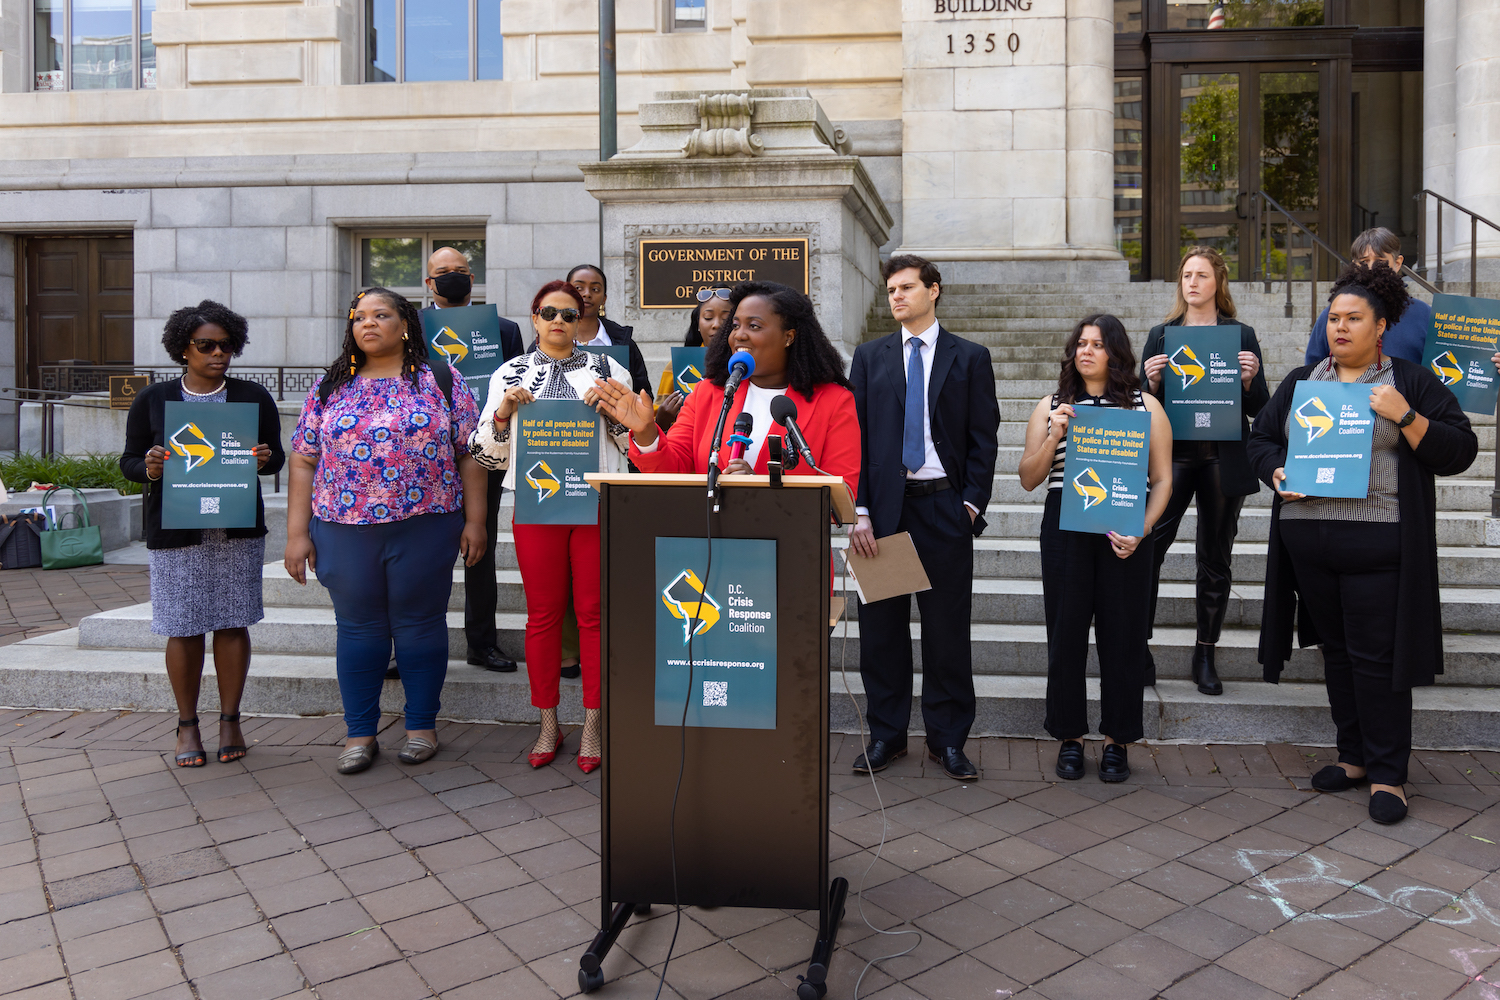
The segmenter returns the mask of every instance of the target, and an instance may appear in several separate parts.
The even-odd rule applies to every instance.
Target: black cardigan
[[[1253,352],[1263,362],[1248,388],[1242,388],[1241,435],[1238,440],[1216,442],[1219,459],[1221,482],[1224,495],[1232,497],[1253,495],[1259,492],[1259,483],[1246,454],[1246,445],[1250,432],[1250,422],[1262,409],[1270,398],[1260,346],[1254,329],[1238,320],[1220,315],[1217,321],[1222,326],[1238,325],[1241,332],[1240,350]],[[1143,351],[1140,376],[1143,390],[1150,391],[1144,368],[1145,359],[1164,353],[1164,336],[1169,324],[1163,323],[1150,329]],[[1161,387],[1155,394],[1161,400],[1164,395],[1164,379]],[[1174,442],[1174,453],[1178,444],[1187,442]]]
[[[1419,447],[1413,451],[1402,434],[1397,446],[1400,558],[1392,688],[1399,691],[1432,684],[1443,669],[1441,610],[1439,593],[1434,476],[1452,476],[1467,470],[1477,456],[1477,438],[1454,396],[1426,367],[1392,357],[1394,387],[1429,424]],[[1300,612],[1295,574],[1279,533],[1281,497],[1273,499],[1259,653],[1265,681],[1277,683],[1285,661],[1291,657],[1294,626],[1302,647],[1320,642],[1309,616]],[[1248,445],[1249,457],[1257,475],[1269,486],[1275,470],[1284,466],[1287,447],[1286,424],[1296,383],[1304,379],[1314,366],[1303,366],[1290,373],[1254,423]]]
[[[148,550],[190,547],[201,543],[201,529],[162,529],[161,524],[161,494],[156,482],[147,478],[145,456],[152,446],[165,445],[164,402],[183,400],[179,378],[151,384],[137,395],[127,416],[125,445],[119,463],[125,478],[145,484],[143,520]],[[258,474],[273,475],[282,469],[286,456],[281,441],[280,417],[275,402],[266,389],[256,383],[230,377],[226,379],[227,402],[258,404],[260,414],[257,443],[269,444],[272,455]],[[226,529],[227,536],[233,538],[259,537],[267,534],[263,502],[257,480],[257,522],[254,528]]]

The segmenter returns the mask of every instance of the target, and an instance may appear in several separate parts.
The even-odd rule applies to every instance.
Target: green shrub
[[[141,493],[142,485],[126,480],[119,466],[117,454],[93,454],[77,456],[56,455],[45,457],[27,453],[20,453],[9,459],[0,459],[0,476],[8,490],[15,492],[27,490],[33,483],[50,483],[78,488],[111,488],[127,496]]]

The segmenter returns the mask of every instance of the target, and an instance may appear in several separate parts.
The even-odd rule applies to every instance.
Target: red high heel
[[[531,752],[528,757],[528,762],[532,768],[536,769],[552,763],[555,758],[557,750],[561,749],[564,741],[563,735],[559,729],[555,747],[552,752],[542,753]]]
[[[602,763],[602,757],[598,756],[590,757],[586,757],[581,755],[577,757],[577,764],[579,768],[583,773],[588,774],[597,769]]]

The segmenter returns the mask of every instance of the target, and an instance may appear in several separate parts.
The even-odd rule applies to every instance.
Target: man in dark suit
[[[933,588],[916,595],[922,623],[922,709],[928,753],[953,779],[974,780],[978,773],[962,751],[976,714],[969,632],[972,598],[973,537],[982,532],[997,459],[999,414],[989,350],[943,330],[934,315],[942,278],[933,263],[912,255],[896,255],[881,268],[892,312],[903,328],[856,349],[850,373],[862,434],[862,465],[851,549],[867,557],[878,555],[877,538],[908,531]],[[870,742],[853,766],[856,772],[878,772],[906,753],[913,681],[909,594],[860,606],[860,667],[867,699]]]
[[[468,648],[467,662],[493,671],[515,672],[517,662],[504,656],[498,647],[495,619],[498,591],[495,573],[495,554],[498,532],[498,513],[502,497],[503,472],[489,472],[487,479],[487,546],[484,555],[472,566],[465,566],[465,630]],[[427,264],[426,282],[435,303],[426,309],[454,308],[472,304],[473,273],[465,255],[452,247],[441,247],[432,254]],[[519,325],[501,316],[499,322],[503,361],[521,355],[523,348]]]

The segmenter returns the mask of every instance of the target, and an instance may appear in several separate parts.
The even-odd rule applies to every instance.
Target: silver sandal
[[[422,737],[410,737],[404,748],[398,753],[398,760],[406,764],[414,764],[423,762],[432,758],[438,750],[437,745]]]
[[[381,750],[377,742],[373,742],[366,745],[359,745],[347,747],[338,759],[337,772],[341,774],[354,774],[367,770]]]

